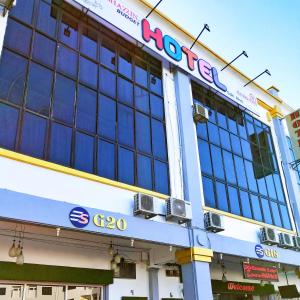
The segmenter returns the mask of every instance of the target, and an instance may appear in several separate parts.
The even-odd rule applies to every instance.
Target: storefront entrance
[[[63,285],[53,285],[37,283],[24,284],[20,284],[12,282],[10,283],[6,283],[0,282],[0,300],[66,300],[103,300],[103,288],[100,286],[87,286]]]

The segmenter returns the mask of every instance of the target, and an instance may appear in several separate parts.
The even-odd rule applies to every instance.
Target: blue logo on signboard
[[[264,256],[264,250],[262,246],[258,244],[255,246],[255,251],[256,255],[260,258],[263,258]]]
[[[69,218],[71,222],[75,227],[79,228],[83,228],[89,224],[90,218],[89,213],[83,208],[79,207],[75,207],[70,211]]]

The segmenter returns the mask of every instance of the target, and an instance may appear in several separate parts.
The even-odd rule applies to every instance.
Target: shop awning
[[[17,265],[16,263],[8,262],[0,262],[0,280],[26,281],[41,282],[63,283],[76,284],[107,285],[113,283],[113,271],[109,270],[97,269],[80,268],[60,266],[56,266],[35,264],[31,264]]]

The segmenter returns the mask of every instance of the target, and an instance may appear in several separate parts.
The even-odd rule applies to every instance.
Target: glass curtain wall
[[[144,52],[135,47],[63,1],[37,0],[18,0],[16,6],[10,11],[0,66],[0,147],[9,149],[65,166],[169,195],[169,178],[165,119],[161,63]]]
[[[205,205],[214,208],[234,214],[288,229],[292,229],[279,171],[270,129],[267,125],[254,118],[249,114],[220,99],[216,95],[194,83],[192,85],[194,102],[202,104],[209,109],[209,121],[205,123],[197,123],[198,146],[203,182]]]

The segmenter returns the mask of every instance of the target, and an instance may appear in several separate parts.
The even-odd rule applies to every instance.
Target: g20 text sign
[[[248,263],[243,263],[244,278],[249,279],[259,280],[270,281],[279,281],[277,267],[272,267],[256,265]]]
[[[293,148],[295,154],[295,158],[296,160],[300,159],[300,109],[291,114],[286,116],[286,120],[290,136],[292,142]]]

